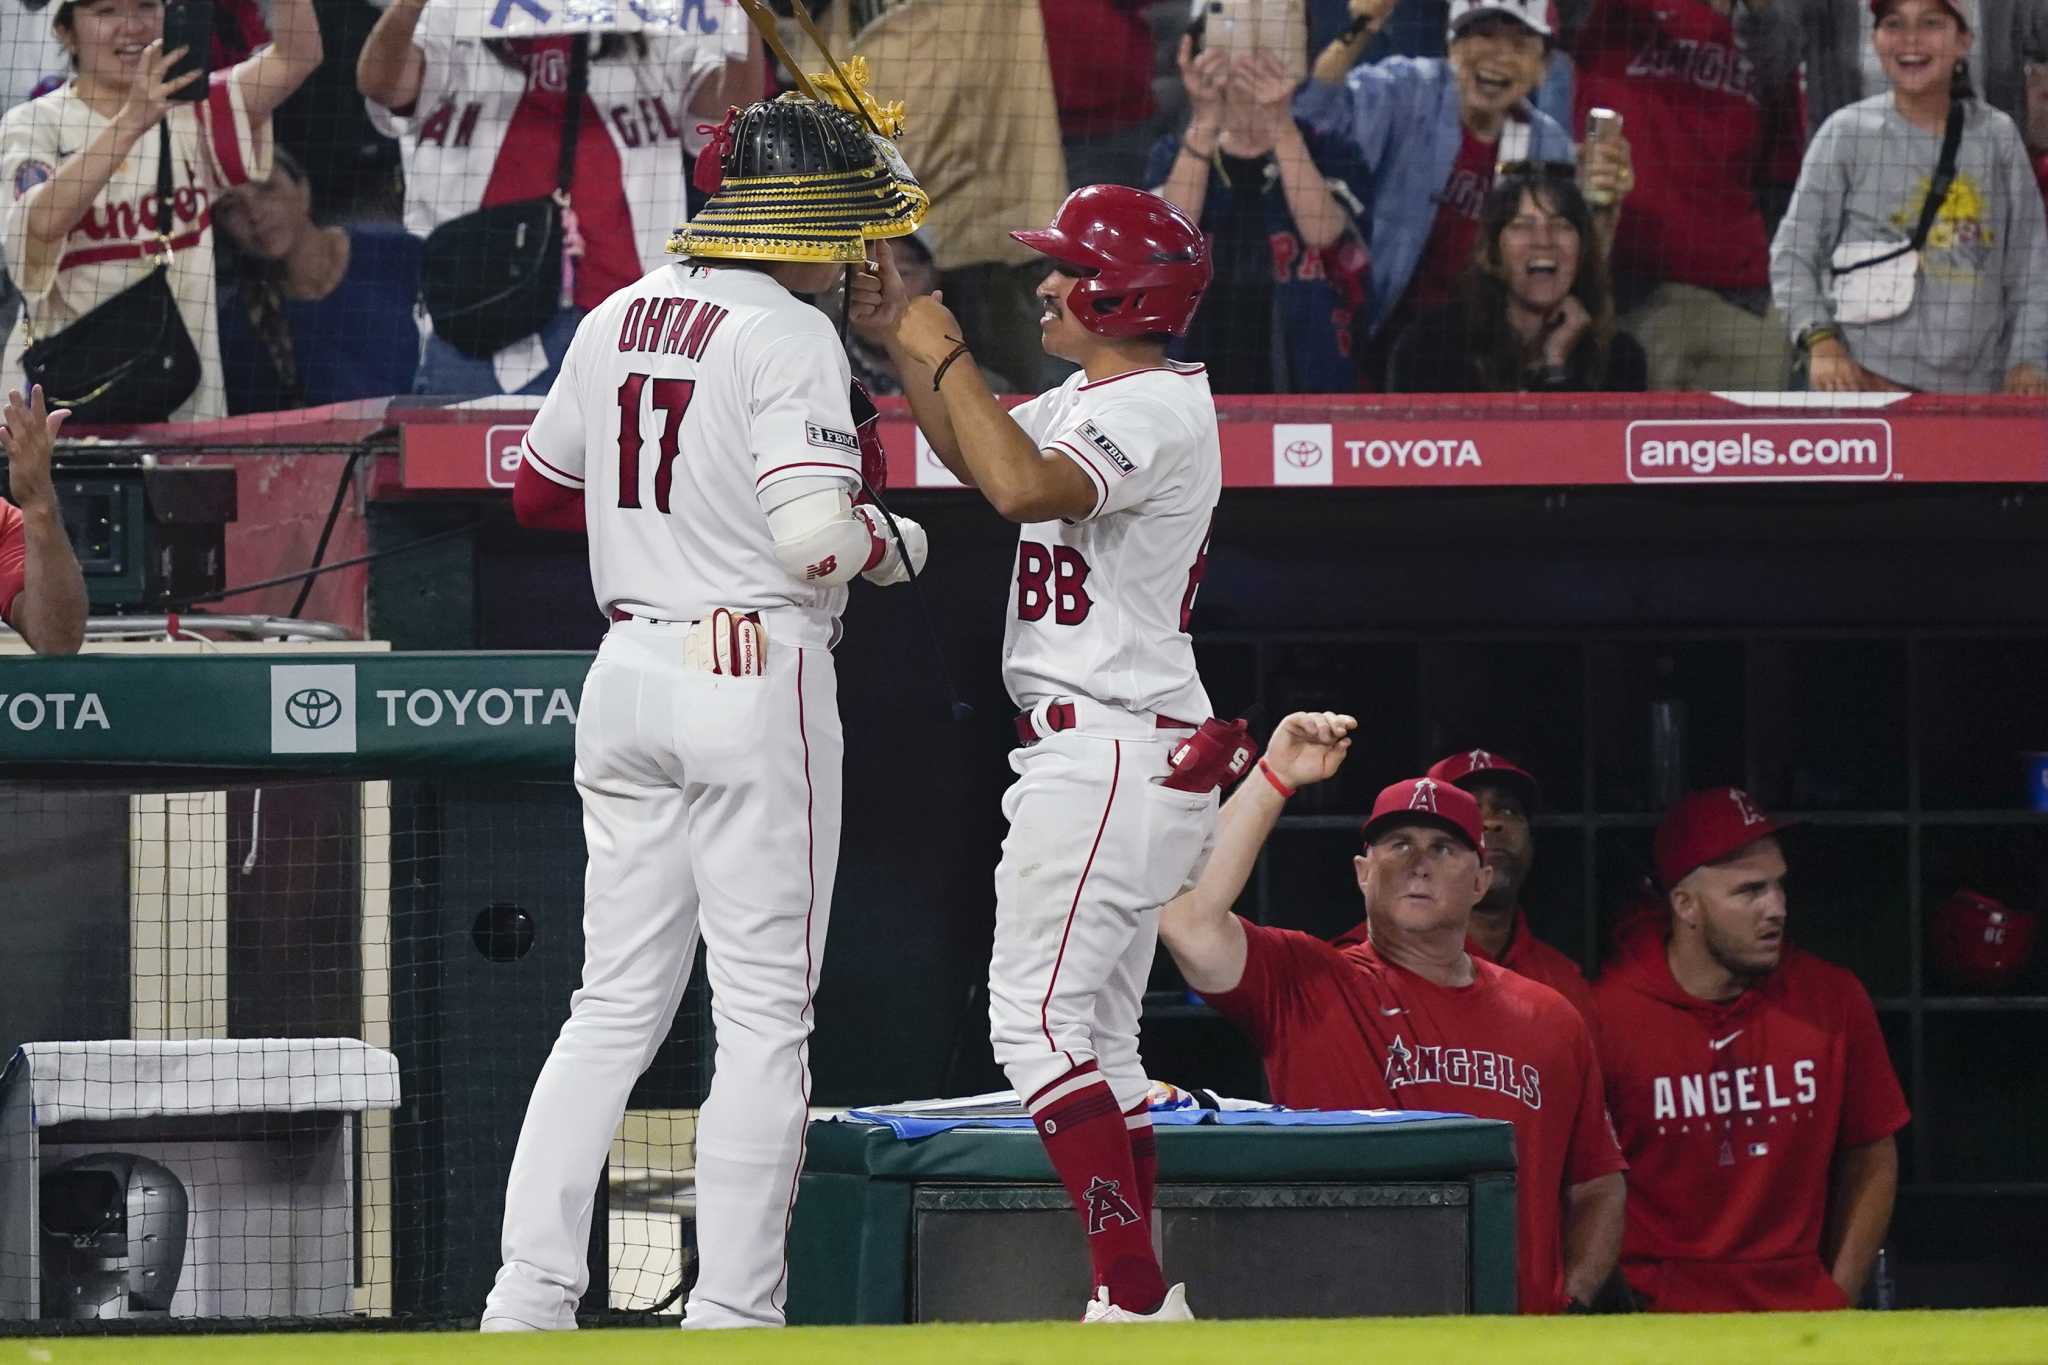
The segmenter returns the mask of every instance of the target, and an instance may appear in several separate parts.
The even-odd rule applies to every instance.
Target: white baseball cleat
[[[499,1316],[486,1318],[481,1321],[479,1331],[484,1333],[507,1332],[538,1332],[542,1329],[512,1318]]]
[[[1150,1313],[1139,1313],[1110,1303],[1108,1286],[1098,1287],[1095,1298],[1089,1304],[1082,1320],[1084,1324],[1153,1323],[1193,1321],[1194,1317],[1187,1304],[1184,1284],[1174,1284],[1158,1307]]]

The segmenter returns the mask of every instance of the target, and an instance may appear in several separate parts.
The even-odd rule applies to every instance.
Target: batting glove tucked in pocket
[[[763,625],[756,616],[718,607],[710,616],[694,622],[684,640],[684,657],[687,667],[727,677],[757,677],[764,674],[768,641]]]

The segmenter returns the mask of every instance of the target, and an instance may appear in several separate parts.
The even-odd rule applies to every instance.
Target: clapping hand
[[[19,390],[10,390],[0,425],[0,446],[9,456],[9,478],[12,501],[21,506],[55,501],[51,464],[55,439],[71,414],[68,408],[47,412],[42,386],[34,385],[26,399]]]
[[[1190,37],[1183,35],[1178,49],[1177,61],[1190,106],[1190,125],[1211,133],[1219,126],[1224,102],[1232,74],[1228,55],[1220,49],[1211,47],[1196,55]]]
[[[1262,134],[1276,138],[1291,121],[1290,107],[1294,84],[1278,59],[1271,52],[1259,51],[1236,59],[1230,73],[1229,90],[1234,101],[1250,108]]]

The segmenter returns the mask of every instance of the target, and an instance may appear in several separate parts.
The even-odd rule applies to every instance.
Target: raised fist
[[[1326,712],[1299,712],[1288,715],[1275,728],[1267,744],[1266,763],[1287,786],[1298,788],[1331,778],[1342,764],[1350,747],[1357,720],[1346,714]]]

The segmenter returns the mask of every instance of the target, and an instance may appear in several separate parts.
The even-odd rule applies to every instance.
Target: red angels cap
[[[1667,892],[1693,870],[1727,856],[1753,842],[1794,824],[1768,816],[1746,792],[1733,786],[1691,792],[1670,809],[1659,826],[1654,839],[1654,858],[1659,879]]]
[[[1468,791],[1484,782],[1495,782],[1517,790],[1528,808],[1533,809],[1540,799],[1539,786],[1534,776],[1504,756],[1482,749],[1476,749],[1444,757],[1432,766],[1426,774],[1430,779],[1450,783]]]
[[[1417,823],[1433,825],[1452,832],[1476,851],[1484,850],[1483,821],[1476,801],[1471,795],[1455,785],[1427,776],[1395,783],[1381,790],[1362,829],[1362,839],[1369,846],[1379,834],[1398,825]]]

